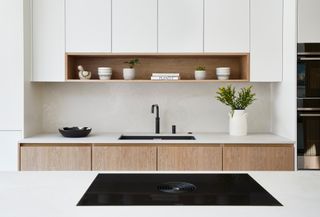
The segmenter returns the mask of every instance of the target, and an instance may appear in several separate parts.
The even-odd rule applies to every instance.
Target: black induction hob
[[[98,174],[77,205],[80,206],[97,206],[120,205],[215,205],[253,206],[283,206],[278,201],[250,176],[247,174]]]

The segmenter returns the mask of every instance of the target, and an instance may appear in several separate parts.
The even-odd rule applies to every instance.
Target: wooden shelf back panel
[[[81,65],[88,71],[92,73],[92,79],[98,79],[97,67],[112,67],[112,79],[122,79],[122,69],[128,66],[124,62],[136,57],[140,60],[141,63],[135,67],[136,71],[136,80],[149,80],[152,73],[159,72],[176,72],[180,74],[182,80],[194,80],[194,72],[196,67],[200,65],[206,67],[207,77],[208,80],[217,79],[215,71],[216,67],[231,67],[231,72],[230,79],[247,80],[249,79],[249,54],[236,55],[231,55],[102,55],[67,55],[67,74],[66,79],[79,79],[78,74],[77,66]]]

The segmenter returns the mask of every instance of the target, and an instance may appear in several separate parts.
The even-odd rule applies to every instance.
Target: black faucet
[[[154,113],[154,108],[156,108],[156,112],[155,125],[155,133],[158,134],[160,133],[160,121],[159,112],[159,108],[158,104],[153,104],[151,108],[151,113]]]

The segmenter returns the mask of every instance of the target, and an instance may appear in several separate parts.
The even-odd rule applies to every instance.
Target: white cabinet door
[[[282,44],[283,36],[283,0],[251,0],[251,53],[250,58],[251,62],[250,71],[250,81],[265,82],[273,82],[282,81],[282,74],[283,42]]]
[[[23,118],[23,74],[24,70],[23,61],[23,51],[24,47],[23,42],[23,2],[19,0],[12,0],[8,1],[0,1],[0,13],[2,18],[0,20],[1,31],[0,38],[0,47],[2,51],[0,54],[1,79],[0,80],[0,130],[22,130]],[[0,162],[2,160],[0,156]]]
[[[320,1],[318,0],[298,0],[298,42],[301,43],[320,43],[320,24],[319,26],[320,18]]]
[[[203,52],[203,0],[158,0],[158,52]]]
[[[249,36],[250,34],[250,0],[205,0],[204,32],[204,52],[249,52],[250,42]]]
[[[66,52],[111,52],[111,0],[66,0]]]
[[[0,145],[1,149],[0,154],[0,171],[17,171],[18,169],[18,142],[22,137],[22,132],[20,131],[0,131]]]
[[[33,68],[32,81],[65,81],[65,14],[64,0],[33,0]]]
[[[157,52],[157,0],[117,0],[112,2],[112,52]]]

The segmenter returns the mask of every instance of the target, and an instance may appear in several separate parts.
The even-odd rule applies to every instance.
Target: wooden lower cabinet
[[[257,170],[262,171],[287,171],[294,170],[294,149],[293,145],[274,145],[270,144],[262,145],[254,145],[250,144],[246,145],[238,144],[234,144],[230,145],[224,145],[223,152],[223,170],[235,171],[244,170],[253,171]]]
[[[66,171],[91,170],[91,145],[69,144],[30,144],[26,145],[20,145],[20,171]]]
[[[153,171],[157,170],[157,147],[150,145],[127,145],[118,144],[114,145],[93,145],[93,164],[92,169],[95,170],[106,170],[104,171],[113,170],[139,171]]]
[[[200,145],[172,145],[168,146],[166,145],[162,146],[158,146],[158,170],[166,171],[170,170],[175,171],[181,170],[186,171],[186,170],[193,171],[209,171],[222,170],[222,147],[219,145],[208,145],[204,146],[199,144]]]

